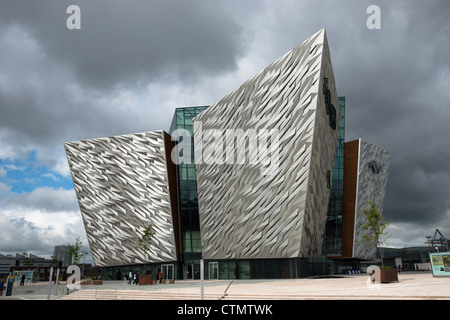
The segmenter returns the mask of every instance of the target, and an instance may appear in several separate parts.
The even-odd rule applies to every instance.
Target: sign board
[[[430,253],[430,260],[433,276],[439,277],[440,276],[446,276],[450,277],[450,252],[438,252],[436,253]]]
[[[7,280],[6,295],[6,296],[10,296],[12,295],[12,291],[14,282],[14,278],[16,277],[13,276],[8,276]]]

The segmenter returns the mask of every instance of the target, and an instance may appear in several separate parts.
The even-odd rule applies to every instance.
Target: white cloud
[[[4,183],[0,182],[0,191],[10,191],[11,188],[12,187]]]
[[[19,194],[12,193],[4,196],[2,203],[2,207],[6,209],[13,209],[17,210],[22,209],[34,210],[38,209],[44,212],[52,213],[56,211],[74,211],[78,210],[75,192],[74,190],[66,190],[62,188],[56,189],[48,187],[40,187],[28,192],[23,192]]]
[[[42,187],[36,189],[31,192],[24,192],[20,194],[10,194],[3,197],[0,212],[0,224],[2,227],[2,232],[0,232],[1,253],[12,253],[16,252],[20,253],[24,251],[48,257],[52,254],[54,246],[69,243],[74,243],[76,239],[79,235],[85,246],[87,241],[83,223],[81,217],[76,201],[74,190],[54,189],[46,187]]]
[[[428,246],[425,243],[427,236],[433,236],[436,229],[440,229],[445,235],[444,230],[450,230],[450,219],[447,220],[435,225],[432,224],[419,226],[415,223],[407,222],[393,222],[388,226],[387,231],[391,236],[386,242],[386,247],[403,247]]]

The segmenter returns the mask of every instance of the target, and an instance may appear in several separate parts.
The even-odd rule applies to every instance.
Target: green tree
[[[148,253],[150,251],[153,244],[153,238],[155,233],[153,230],[153,226],[151,223],[144,231],[138,239],[139,244],[142,249],[143,249],[145,253]],[[146,263],[144,266],[145,270],[146,268]]]
[[[52,254],[51,259],[51,266],[56,267],[58,266],[59,262],[58,258],[57,260]]]
[[[142,235],[138,238],[139,244],[141,247],[145,252],[149,252],[151,249],[154,234],[155,234],[153,230],[153,226],[151,223],[144,231]]]
[[[29,256],[26,252],[23,252],[21,258],[21,262],[23,266],[30,267],[34,265],[34,260],[31,258]]]
[[[83,247],[82,242],[78,236],[75,243],[76,244],[68,244],[69,248],[68,253],[70,257],[73,264],[79,264],[83,258],[84,257],[88,254],[86,251],[83,251]]]
[[[363,210],[363,212],[368,222],[362,226],[365,231],[363,235],[363,241],[369,246],[376,244],[380,251],[380,255],[381,259],[382,267],[384,267],[383,255],[382,250],[382,246],[384,243],[390,236],[386,230],[387,226],[393,221],[385,221],[380,211],[376,206],[374,202],[369,201],[369,207]]]

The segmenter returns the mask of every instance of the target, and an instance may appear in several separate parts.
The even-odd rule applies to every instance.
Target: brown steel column
[[[359,139],[344,143],[344,181],[343,186],[344,190],[343,195],[343,220],[342,253],[342,257],[352,257],[354,231],[355,215],[355,210],[357,191],[358,160],[359,148]]]

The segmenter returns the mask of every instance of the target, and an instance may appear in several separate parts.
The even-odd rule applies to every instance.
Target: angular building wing
[[[203,258],[210,259],[296,258],[320,254],[322,246],[338,132],[339,106],[325,30],[323,29],[314,35],[194,118],[195,155]]]
[[[175,165],[171,162],[170,154],[173,144],[169,135],[162,130],[111,137],[70,142],[64,144],[83,220],[95,266],[109,266],[126,265],[151,262],[174,261],[178,260],[178,231],[175,171]],[[139,245],[138,239],[151,223],[154,233],[152,251],[144,252]]]
[[[363,240],[363,235],[365,231],[363,226],[367,221],[363,212],[369,205],[369,201],[373,202],[382,214],[387,183],[390,161],[390,152],[382,148],[361,139],[350,141],[345,143],[345,174],[344,183],[345,195],[343,212],[344,210],[343,255],[346,257],[351,257],[361,259],[375,259],[376,245],[368,247]]]

